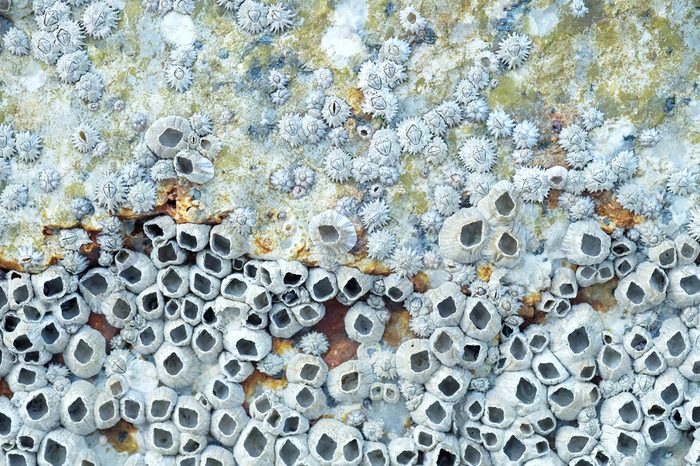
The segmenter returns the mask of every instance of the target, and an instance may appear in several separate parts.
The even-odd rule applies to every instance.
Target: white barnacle
[[[246,0],[238,7],[237,18],[238,25],[245,31],[252,34],[257,34],[263,32],[267,27],[267,21],[268,6],[254,0]]]
[[[300,145],[306,140],[302,128],[302,119],[299,115],[293,114],[286,114],[278,121],[278,129],[280,137],[288,143],[292,147],[296,147]]]
[[[99,132],[97,130],[92,124],[85,122],[74,128],[70,138],[75,149],[82,153],[86,153],[94,149],[97,144],[100,140]]]
[[[379,164],[373,160],[368,155],[356,157],[352,161],[352,175],[358,183],[368,183],[376,180],[379,176]]]
[[[300,165],[293,169],[292,172],[293,179],[295,186],[299,186],[307,190],[311,189],[315,182],[315,172],[309,167],[305,165]]]
[[[51,32],[56,30],[60,22],[69,18],[71,11],[70,7],[65,3],[61,1],[56,1],[50,6],[46,8],[43,14],[37,16],[36,18],[39,28],[42,30]]]
[[[27,33],[15,26],[12,26],[5,34],[3,38],[3,45],[11,54],[19,56],[27,55],[29,52],[29,38]]]
[[[424,149],[423,152],[425,156],[425,160],[429,163],[434,165],[438,165],[442,163],[446,160],[448,153],[448,147],[446,143],[443,138],[436,136],[431,139]]]
[[[382,117],[388,124],[392,121],[398,110],[398,101],[395,95],[388,91],[378,91],[378,92],[366,95],[362,105],[362,112],[378,117]]]
[[[75,52],[83,48],[84,44],[84,39],[83,30],[78,23],[69,19],[64,19],[59,23],[57,27],[53,32],[55,43],[61,53],[64,54]]]
[[[493,143],[485,137],[469,137],[463,144],[459,153],[459,157],[463,164],[469,171],[479,173],[489,172],[495,163],[496,159]]]
[[[450,186],[441,184],[436,187],[433,193],[434,205],[437,211],[446,216],[452,215],[454,213],[459,209],[461,201],[461,196],[459,192]]]
[[[40,157],[42,148],[42,140],[37,134],[26,131],[16,133],[15,138],[15,143],[16,157],[23,162],[34,162]]]
[[[220,6],[223,8],[228,11],[235,11],[242,4],[244,0],[217,0],[216,4]]]
[[[580,116],[581,124],[583,128],[589,131],[602,125],[604,120],[604,114],[600,111],[594,107],[586,106],[588,107],[583,108],[582,112]]]
[[[444,218],[442,214],[436,209],[429,209],[421,215],[420,220],[420,225],[425,233],[430,236],[435,237],[439,232],[444,222]],[[454,189],[452,188],[448,186],[449,189]]]
[[[270,99],[273,104],[277,106],[284,105],[291,97],[291,91],[286,88],[280,88],[282,89],[277,89],[270,93]]]
[[[329,127],[334,128],[343,125],[350,115],[350,107],[344,99],[336,96],[327,96],[325,98],[322,110],[322,115],[324,120]]]
[[[458,84],[453,94],[457,102],[463,105],[466,105],[475,100],[479,98],[479,89],[471,80],[467,79],[462,79]]]
[[[58,46],[54,38],[53,34],[47,31],[36,31],[32,36],[32,48],[34,57],[43,62],[49,64],[55,64],[61,54]]]
[[[434,109],[437,115],[441,117],[448,127],[453,127],[459,125],[462,121],[462,111],[457,101],[451,101],[443,101],[439,106]]]
[[[169,160],[159,160],[150,167],[149,172],[150,176],[154,181],[159,182],[170,180],[173,180],[177,178],[177,174],[174,168],[173,163]]]
[[[585,130],[577,124],[572,124],[562,129],[562,130],[559,136],[559,145],[567,151],[579,151],[577,152],[585,151],[589,146],[588,136]]]
[[[28,189],[26,185],[20,184],[8,184],[0,194],[0,205],[8,210],[17,210],[27,205],[28,199]]]
[[[54,168],[49,167],[40,171],[37,176],[39,185],[44,192],[49,193],[55,191],[58,187],[61,181],[61,174]]]
[[[595,204],[591,198],[580,196],[574,196],[570,203],[567,205],[566,209],[571,220],[576,221],[591,217],[595,212]]]
[[[500,107],[496,107],[490,114],[486,122],[487,127],[491,135],[496,138],[503,138],[508,137],[512,134],[515,124],[512,118]]]
[[[156,195],[156,187],[151,181],[145,180],[137,181],[133,186],[130,187],[127,199],[127,205],[129,205],[134,213],[142,213],[149,212],[154,206]]]
[[[172,2],[173,11],[186,15],[191,15],[193,14],[196,3],[194,0],[167,0]]]
[[[8,159],[12,157],[15,153],[15,139],[13,127],[7,124],[0,124],[0,158]]]
[[[573,17],[580,18],[584,17],[588,14],[589,10],[585,4],[583,0],[571,0],[569,5],[569,9]]]
[[[516,189],[524,200],[530,202],[541,202],[548,194],[550,187],[545,171],[539,168],[529,167],[521,167],[516,172],[513,179],[513,183]]]
[[[612,189],[614,185],[618,180],[618,174],[610,168],[609,164],[604,160],[600,159],[594,159],[583,171],[586,184],[586,189],[590,192],[595,192],[608,190]]]
[[[523,65],[531,53],[532,41],[526,35],[515,33],[511,33],[499,43],[497,54],[498,58],[510,69],[517,68]]]
[[[268,76],[268,83],[270,87],[271,91],[282,89],[286,88],[289,82],[289,76],[281,71],[273,69],[269,71]]]
[[[91,63],[86,51],[80,50],[60,56],[62,57],[57,60],[57,68],[60,79],[65,82],[74,83],[80,79],[90,68]]]
[[[127,187],[123,179],[115,172],[101,175],[95,175],[93,182],[92,194],[94,203],[110,212],[114,212],[126,202],[127,191]]]
[[[405,32],[413,34],[417,34],[423,31],[427,24],[425,18],[412,6],[408,6],[400,11],[399,16],[400,23]]]
[[[477,98],[465,104],[464,115],[467,120],[478,122],[482,122],[486,120],[488,116],[489,112],[488,105],[486,101],[483,97],[477,97]]]
[[[669,175],[666,183],[667,189],[670,193],[681,196],[689,196],[698,191],[698,174],[695,170],[677,169],[672,171]]]
[[[396,239],[394,234],[387,230],[378,230],[369,234],[367,241],[367,254],[371,259],[380,260],[384,260],[392,254],[396,246]]]
[[[267,26],[271,33],[281,33],[292,27],[295,14],[288,6],[282,3],[276,3],[269,6],[267,10]]]
[[[189,122],[192,129],[198,136],[203,137],[208,135],[213,132],[213,122],[211,118],[207,113],[203,112],[196,112],[190,117]]]
[[[103,93],[104,85],[101,76],[94,72],[87,72],[80,78],[76,84],[76,91],[80,99],[87,102],[92,103],[99,101]]]
[[[428,127],[420,118],[414,117],[409,117],[401,121],[397,127],[397,134],[403,151],[413,154],[420,152],[427,144],[430,139],[430,132]]]
[[[325,159],[324,166],[326,175],[333,181],[337,183],[341,183],[347,181],[352,175],[352,159],[346,152],[334,146],[328,153]]]
[[[325,335],[315,331],[313,331],[303,335],[299,343],[299,347],[304,353],[318,356],[324,354],[328,351],[329,347],[328,341]]]
[[[364,204],[360,210],[360,215],[363,227],[370,233],[387,225],[391,217],[389,207],[383,199],[376,199]]]
[[[697,241],[700,241],[700,207],[693,207],[689,212],[688,221],[685,228],[688,233],[691,237]]]
[[[406,76],[404,66],[396,63],[390,60],[385,60],[377,63],[377,70],[384,83],[391,89],[392,89],[405,80]]]
[[[170,51],[169,57],[169,61],[171,65],[179,65],[185,67],[191,67],[195,61],[197,57],[197,52],[195,48],[190,45],[180,45]]]
[[[477,64],[472,66],[467,72],[467,78],[477,89],[481,90],[487,88],[491,83],[488,71],[482,66]]]
[[[357,241],[357,236],[354,225],[350,219],[343,215],[333,210],[327,210],[311,218],[309,222],[309,235],[314,245],[322,249],[328,250],[339,253],[347,253],[354,247]]]
[[[173,64],[168,67],[166,71],[166,82],[171,88],[178,92],[186,92],[191,86],[193,79],[193,75],[191,70],[189,67]]]
[[[567,152],[565,158],[567,163],[571,168],[578,169],[583,169],[587,165],[594,159],[593,155],[590,151],[586,150],[581,151],[573,150]]]
[[[535,124],[528,120],[524,120],[516,125],[513,131],[513,135],[512,136],[516,149],[529,149],[535,146],[539,139],[539,130]]]
[[[276,170],[271,173],[269,179],[270,183],[274,188],[278,190],[286,193],[291,192],[294,187],[294,182],[291,171],[285,168],[281,168]]]
[[[625,150],[620,152],[613,157],[610,163],[610,170],[615,176],[617,181],[623,182],[628,180],[636,173],[639,166],[639,157],[632,151]]]
[[[394,37],[385,40],[379,50],[379,56],[380,60],[390,60],[398,64],[402,64],[407,61],[410,51],[410,44],[404,40]]]
[[[366,61],[361,66],[358,75],[358,87],[362,90],[365,95],[373,94],[382,89],[385,85],[378,68],[378,64],[371,61]]]
[[[326,132],[326,126],[322,119],[313,116],[308,113],[302,117],[300,122],[301,130],[305,140],[310,143],[318,143],[324,136]]]
[[[627,183],[622,185],[616,190],[615,197],[622,207],[627,210],[636,214],[642,214],[646,213],[645,208],[646,193],[644,191],[643,187],[637,183]]]
[[[90,4],[85,10],[82,17],[82,21],[86,33],[95,38],[100,39],[104,38],[111,34],[115,28],[118,18],[118,13],[106,3],[101,1],[97,1]]]

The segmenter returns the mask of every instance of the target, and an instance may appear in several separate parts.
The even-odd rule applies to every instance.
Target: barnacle
[[[593,159],[593,155],[589,150],[577,151],[573,150],[566,153],[566,160],[569,166],[575,169],[581,169],[590,163]]]
[[[428,143],[430,139],[430,133],[429,129],[422,120],[416,117],[412,117],[402,120],[398,125],[396,131],[403,151],[413,154],[420,152]]]
[[[186,92],[190,87],[193,81],[193,77],[191,69],[187,67],[175,64],[171,64],[166,71],[166,82],[171,88],[178,92]]]
[[[257,34],[262,32],[266,29],[268,20],[267,18],[268,10],[267,6],[254,0],[246,0],[238,7],[237,16],[237,21],[239,26],[245,31],[252,34]]]
[[[97,73],[91,72],[87,72],[80,78],[76,84],[76,91],[79,97],[86,102],[93,103],[99,101],[103,93],[104,87],[102,79]]]
[[[577,18],[581,18],[587,15],[589,11],[584,2],[584,0],[571,0],[569,7],[572,15]]]
[[[239,235],[249,235],[256,223],[255,212],[251,207],[236,207],[231,213],[228,218],[229,224]]]
[[[377,70],[383,82],[391,89],[395,88],[395,87],[406,79],[405,71],[403,65],[388,60],[377,62]]]
[[[154,181],[159,182],[176,179],[177,178],[177,174],[174,169],[173,164],[170,160],[159,160],[150,167],[149,172],[150,176]]]
[[[338,183],[347,181],[352,175],[352,161],[349,155],[339,148],[332,148],[325,157],[325,173],[331,180]]]
[[[363,92],[365,96],[371,95],[380,90],[385,86],[378,68],[378,64],[371,61],[366,61],[361,66],[358,75],[358,86]]]
[[[156,195],[156,186],[151,182],[147,180],[142,180],[137,182],[129,188],[127,203],[135,213],[142,213],[149,212],[154,206]]]
[[[369,234],[367,242],[367,251],[368,257],[377,260],[384,260],[392,254],[396,246],[396,238],[394,234],[387,230],[381,230],[381,229]]]
[[[321,88],[326,89],[332,85],[333,81],[333,73],[330,69],[326,68],[320,68],[314,71],[314,75],[318,84]]]
[[[286,88],[282,88],[274,91],[270,93],[270,99],[273,104],[279,106],[284,105],[288,101],[291,96],[291,92]]]
[[[61,181],[61,175],[56,169],[52,168],[45,168],[38,173],[38,179],[39,185],[44,192],[49,193],[55,191],[58,187]]]
[[[401,10],[399,17],[402,28],[409,33],[416,34],[424,30],[427,24],[425,18],[412,6],[408,6]]]
[[[235,11],[242,4],[244,0],[217,0],[217,5],[218,5],[224,8],[225,10],[230,11]]]
[[[493,144],[490,140],[485,137],[471,137],[465,140],[459,152],[459,157],[463,164],[469,171],[479,173],[489,172],[492,168],[496,161],[496,156]]]
[[[278,70],[269,70],[268,77],[268,83],[272,91],[286,88],[289,82],[289,75],[286,74]]]
[[[191,67],[194,63],[197,57],[197,50],[189,45],[179,45],[170,51],[169,56],[169,61],[171,65],[178,65],[187,68]]]
[[[491,135],[495,138],[502,138],[509,137],[512,133],[515,126],[515,123],[511,117],[500,107],[496,107],[490,114],[486,122],[487,127]]]
[[[201,137],[209,135],[213,132],[213,122],[211,118],[207,113],[201,112],[196,112],[190,117],[189,122],[192,129],[197,135]]]
[[[438,234],[443,223],[444,219],[443,215],[436,209],[430,209],[421,215],[420,220],[420,224],[426,234],[434,236]]]
[[[0,124],[0,158],[8,159],[13,157],[15,153],[15,140],[14,131],[11,125],[5,124]]]
[[[85,73],[89,71],[91,65],[90,60],[86,53],[81,50],[62,55],[58,60],[56,64],[59,76],[63,82],[74,83],[80,79]]]
[[[352,159],[352,175],[358,183],[368,183],[376,180],[379,176],[379,164],[373,160],[368,156],[362,156]]]
[[[387,262],[391,270],[401,277],[407,277],[409,278],[419,272],[423,264],[422,255],[416,249],[406,246],[401,246],[394,250],[390,258]]]
[[[646,195],[642,186],[636,183],[626,183],[618,188],[616,192],[616,197],[618,201],[625,209],[637,214],[645,214],[645,205]]]
[[[695,207],[689,211],[688,220],[686,225],[686,229],[688,233],[691,237],[697,241],[700,241],[700,207]]]
[[[82,22],[86,33],[98,39],[104,38],[111,34],[116,26],[118,18],[118,13],[104,2],[97,1],[90,4],[85,10],[82,17]]]
[[[435,209],[441,214],[448,217],[459,209],[461,201],[461,196],[459,192],[449,185],[440,185],[435,188],[433,195]]]
[[[589,131],[602,125],[604,120],[604,114],[600,111],[593,107],[588,106],[584,108],[580,116],[581,124],[583,128]]]
[[[172,0],[173,10],[179,13],[186,15],[192,15],[194,11],[196,3],[194,0]]]
[[[77,275],[81,273],[87,269],[89,263],[86,257],[81,254],[77,251],[66,251],[60,261],[59,260],[60,265],[64,267],[66,271],[72,274]]]
[[[24,31],[15,26],[14,26],[5,32],[3,39],[3,45],[11,54],[19,56],[27,55],[29,52],[29,37]]]
[[[300,348],[304,353],[314,355],[323,355],[329,350],[329,344],[327,338],[324,334],[316,331],[312,331],[302,336],[299,345]]]
[[[569,151],[581,152],[587,150],[589,143],[587,134],[584,129],[577,125],[574,124],[563,128],[559,136],[559,145],[566,150]]]
[[[516,149],[529,149],[533,147],[537,144],[539,137],[539,130],[533,123],[528,120],[524,120],[516,125],[513,131],[513,135],[512,136]]]
[[[21,264],[26,269],[30,269],[40,264],[44,261],[44,257],[42,253],[38,251],[32,246],[25,245],[19,247],[17,251],[17,262]]]
[[[42,149],[42,140],[36,133],[28,132],[19,132],[15,134],[15,139],[16,157],[23,162],[34,162],[40,157]]]
[[[280,33],[285,31],[293,26],[293,21],[295,14],[285,5],[281,3],[276,3],[268,7],[267,14],[267,21],[268,29],[273,33]]]
[[[323,118],[330,128],[334,128],[343,125],[349,116],[350,114],[350,107],[344,100],[336,96],[327,96],[324,101],[322,112]]]
[[[489,110],[488,105],[485,99],[481,97],[478,97],[473,100],[469,102],[465,106],[464,113],[465,119],[472,121],[479,122],[487,121],[486,120],[489,114]]]
[[[698,174],[694,170],[676,169],[670,173],[666,183],[668,191],[673,194],[683,196],[688,196],[698,191]]]
[[[295,186],[300,186],[308,190],[314,185],[315,181],[315,172],[309,167],[305,165],[297,166],[292,172],[293,180]]]
[[[426,161],[434,165],[438,165],[442,163],[447,159],[448,151],[448,147],[445,141],[440,137],[436,137],[438,136],[432,138],[426,146],[423,151]]]
[[[401,39],[393,37],[384,41],[379,51],[379,60],[390,60],[398,64],[402,64],[407,61],[410,51],[410,47],[409,43]]]
[[[86,122],[74,128],[71,137],[72,143],[75,149],[82,153],[86,153],[94,149],[95,147],[100,141],[99,133],[94,126]]]
[[[518,68],[526,61],[530,54],[532,45],[532,41],[525,35],[515,33],[511,33],[500,42],[498,48],[497,56],[509,69]]]
[[[389,207],[383,199],[376,199],[364,204],[360,210],[359,214],[362,221],[362,225],[368,232],[372,232],[387,225],[390,219],[390,212]]]
[[[96,175],[93,180],[92,199],[95,204],[109,212],[114,212],[125,203],[127,196],[127,187],[123,179],[117,173],[110,173],[102,175]]]
[[[388,123],[392,121],[398,110],[398,101],[393,93],[386,91],[378,91],[378,92],[371,94],[364,99],[362,106],[362,111],[371,115],[381,117]]]
[[[85,217],[94,214],[94,208],[92,204],[89,199],[85,198],[77,198],[72,201],[71,205],[71,209],[76,219],[80,221]]]
[[[544,170],[538,168],[528,167],[521,167],[516,172],[513,179],[513,183],[515,187],[519,192],[523,200],[530,202],[541,202],[547,195],[549,191],[549,184]]]
[[[294,182],[292,174],[289,170],[284,168],[281,168],[271,173],[269,180],[270,180],[270,183],[274,188],[283,192],[290,192],[294,187]]]
[[[618,175],[616,171],[611,169],[603,159],[594,160],[583,170],[586,188],[590,192],[595,192],[599,191],[610,190],[618,180]]]

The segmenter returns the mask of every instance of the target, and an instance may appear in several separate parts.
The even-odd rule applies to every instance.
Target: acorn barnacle
[[[193,75],[191,69],[187,67],[175,64],[171,64],[166,71],[166,82],[171,88],[178,92],[186,92],[191,86],[193,79]]]
[[[410,278],[420,271],[423,265],[423,261],[422,256],[419,251],[411,247],[405,246],[401,246],[395,250],[387,262],[391,270],[400,277]]]
[[[190,117],[189,122],[192,129],[197,135],[201,137],[209,135],[213,132],[213,122],[210,116],[203,112],[196,112]]]
[[[618,176],[613,169],[612,171],[609,165],[604,159],[594,159],[583,171],[586,182],[586,189],[590,192],[594,192],[610,190],[618,180]]]
[[[326,126],[322,119],[306,114],[301,119],[300,126],[305,140],[310,143],[317,143],[323,138],[326,132]]]
[[[516,149],[529,149],[533,147],[537,144],[539,137],[539,130],[530,120],[524,120],[515,126],[512,137]]]
[[[76,84],[76,91],[79,98],[84,101],[91,103],[99,101],[103,93],[104,85],[101,76],[94,72],[87,72],[80,78]]]
[[[18,159],[24,162],[34,162],[40,157],[42,148],[42,140],[37,134],[29,132],[18,132],[15,136],[15,141],[16,155]]]
[[[401,39],[394,37],[385,40],[379,51],[379,60],[390,60],[398,64],[402,64],[406,62],[410,53],[410,47],[409,43]]]
[[[101,39],[106,37],[112,33],[116,26],[118,18],[118,13],[105,3],[101,1],[97,1],[90,4],[85,10],[82,17],[82,21],[86,33],[94,38]]]
[[[695,207],[689,211],[688,224],[687,222],[686,229],[690,236],[697,241],[700,241],[700,207]]]
[[[276,90],[286,88],[289,82],[289,75],[286,74],[278,70],[269,70],[268,77],[268,83],[271,90]]]
[[[346,152],[338,148],[332,148],[325,157],[325,173],[331,180],[337,183],[341,183],[347,181],[352,175],[352,159]]]
[[[267,16],[267,20],[268,30],[273,33],[281,33],[292,27],[295,14],[285,5],[281,3],[276,3],[268,7]]]
[[[15,142],[14,131],[11,125],[5,124],[0,124],[0,158],[8,159],[13,157],[15,153]]]
[[[512,134],[515,124],[512,118],[500,107],[496,107],[490,114],[486,122],[487,127],[491,135],[495,138],[503,138],[508,137]]]
[[[496,161],[496,155],[494,149],[493,143],[485,137],[469,137],[463,144],[459,153],[459,157],[463,164],[469,171],[479,173],[489,172],[492,168]]]
[[[242,4],[244,0],[217,0],[216,3],[223,8],[228,11],[235,11]]]
[[[276,189],[283,192],[290,192],[294,187],[294,183],[292,175],[290,171],[284,168],[281,168],[274,171],[270,174],[269,180],[271,185]]]
[[[639,157],[632,151],[625,150],[620,152],[613,157],[610,163],[610,169],[616,177],[618,181],[625,181],[631,178],[636,173],[639,166]]]
[[[21,264],[26,271],[41,264],[44,260],[44,255],[40,252],[36,250],[33,246],[27,245],[22,245],[17,250],[17,262]]]
[[[645,204],[646,194],[641,186],[636,183],[626,183],[626,184],[619,186],[616,191],[615,196],[620,205],[625,209],[636,214],[645,214]]]
[[[358,86],[366,96],[375,93],[383,88],[385,84],[378,69],[378,66],[375,62],[367,61],[361,65],[358,75]]]
[[[8,184],[0,194],[0,205],[8,210],[16,210],[27,205],[28,199],[28,189],[26,185],[20,184]]]
[[[10,177],[12,169],[12,166],[9,159],[1,158],[0,159],[0,182],[5,182]]]
[[[257,34],[263,32],[267,26],[267,19],[268,7],[265,5],[254,0],[246,0],[238,7],[237,18],[238,25],[245,31],[252,34]]]
[[[413,34],[417,34],[423,31],[427,24],[425,18],[412,6],[408,6],[400,11],[399,16],[400,23],[405,32]]]
[[[434,203],[436,210],[445,216],[451,215],[459,209],[461,201],[461,194],[449,185],[440,185],[435,188],[433,195]]]
[[[377,69],[384,83],[391,89],[392,89],[405,80],[406,77],[403,65],[394,62],[390,60],[379,61],[377,65]]]
[[[60,185],[61,177],[60,173],[55,169],[50,167],[44,169],[39,172],[37,177],[39,185],[44,192],[49,193],[55,191],[58,187]]]
[[[174,11],[186,15],[192,15],[194,11],[195,5],[195,0],[172,0],[172,7]]]
[[[383,164],[392,165],[396,163],[401,153],[401,149],[398,137],[394,130],[388,128],[384,128],[375,132],[372,137],[368,153],[367,155],[378,163]]]
[[[511,33],[500,42],[498,47],[497,56],[509,69],[518,68],[526,61],[530,54],[532,45],[532,41],[526,35],[515,33]]]
[[[396,239],[394,234],[386,230],[378,230],[369,234],[367,241],[367,254],[369,258],[377,260],[383,260],[389,257],[396,247]]]
[[[442,163],[447,159],[448,151],[448,147],[445,141],[440,137],[436,137],[438,136],[432,138],[423,151],[424,156],[426,161],[434,165],[438,165]]]
[[[453,94],[456,101],[461,104],[465,105],[479,98],[479,89],[471,80],[467,79],[462,79],[458,84]]]
[[[589,10],[586,6],[583,0],[571,0],[569,5],[569,9],[573,17],[580,18],[584,17],[588,14]]]
[[[639,143],[643,146],[647,147],[651,147],[657,144],[661,138],[660,132],[655,128],[648,128],[643,130],[642,130],[639,136]]]
[[[602,126],[604,119],[604,114],[596,108],[588,106],[585,106],[582,110],[582,112],[580,116],[581,126],[588,131],[598,127]]]
[[[270,93],[270,100],[274,105],[278,106],[283,105],[288,101],[291,96],[291,91],[286,88],[281,88],[274,91]]]
[[[520,167],[515,173],[513,180],[513,184],[524,200],[530,202],[541,202],[547,195],[549,191],[549,183],[547,179],[545,171],[539,168],[531,167]]]
[[[325,354],[329,348],[329,344],[326,336],[322,333],[316,331],[312,331],[302,336],[299,343],[299,347],[303,353],[318,356]]]
[[[559,136],[559,145],[567,151],[577,151],[579,152],[587,150],[589,145],[588,138],[586,131],[577,124],[573,124],[564,128],[563,128]]]
[[[90,123],[85,122],[74,129],[71,136],[71,140],[74,148],[82,153],[86,153],[94,149],[100,140],[99,133]]]
[[[444,221],[444,218],[437,209],[429,209],[421,215],[420,220],[420,225],[424,232],[431,237],[435,237],[439,232],[441,228]]]
[[[392,121],[398,110],[398,101],[395,95],[388,91],[379,91],[366,96],[362,105],[362,111],[367,114],[377,117],[382,117],[388,124]]]
[[[59,76],[63,82],[74,83],[80,79],[90,68],[91,65],[90,60],[85,51],[81,50],[66,54],[60,57],[57,62],[57,68]]]
[[[314,76],[317,83],[322,89],[327,89],[332,85],[333,81],[333,73],[330,69],[326,68],[320,68],[314,71]]]
[[[489,112],[488,104],[484,98],[479,97],[465,104],[464,114],[465,118],[470,121],[478,122],[482,122],[486,120],[488,116]]]
[[[410,117],[401,121],[398,125],[396,131],[403,151],[413,154],[420,152],[428,143],[430,139],[430,132],[428,127],[420,118],[414,117]]]
[[[479,65],[472,65],[467,72],[466,79],[470,81],[477,89],[481,90],[486,88],[490,86],[491,82],[488,71],[483,67]]]
[[[463,117],[462,115],[462,111],[457,101],[443,101],[434,111],[442,118],[448,127],[453,127],[459,125],[462,121]]]
[[[137,181],[133,186],[131,186],[128,193],[127,202],[131,209],[135,213],[144,213],[152,210],[156,199],[156,186],[151,181],[145,180]]]
[[[127,187],[122,178],[116,173],[110,173],[102,175],[96,175],[93,184],[92,195],[93,193],[93,201],[99,206],[111,213],[115,211],[125,203],[127,196]]]
[[[322,113],[323,118],[329,127],[334,128],[343,125],[350,115],[350,107],[343,99],[336,96],[326,96],[323,104]]]
[[[89,264],[88,259],[77,251],[66,251],[63,255],[62,259],[60,259],[59,264],[64,267],[67,272],[74,275],[78,275],[86,270]]]
[[[250,234],[256,223],[255,211],[249,207],[236,207],[230,214],[228,218],[228,225],[232,227],[239,235],[245,236]]]
[[[390,219],[390,213],[389,208],[383,199],[376,199],[364,204],[360,210],[360,215],[363,227],[370,233],[387,225]]]
[[[32,48],[34,57],[43,62],[49,64],[55,64],[61,54],[61,53],[53,35],[49,32],[45,31],[35,31],[32,36]]]
[[[19,56],[27,55],[29,52],[29,37],[24,31],[13,25],[5,34],[3,38],[3,45],[11,54]]]
[[[369,183],[375,180],[379,177],[379,164],[366,155],[357,157],[352,160],[352,177],[359,183]]]
[[[51,32],[57,29],[60,22],[69,18],[71,11],[69,6],[65,3],[61,1],[56,1],[51,6],[47,7],[42,15],[37,17],[37,22],[40,29]]]
[[[84,44],[84,40],[83,31],[78,23],[68,19],[61,21],[53,33],[56,46],[60,51],[63,54],[71,53],[80,50]]]
[[[171,65],[179,65],[185,67],[191,67],[195,61],[197,57],[197,50],[190,45],[179,45],[170,51],[168,59]]]
[[[673,194],[683,196],[688,196],[698,191],[698,174],[695,170],[675,169],[669,175],[666,184],[668,191]]]
[[[581,169],[590,163],[593,159],[593,155],[589,150],[577,151],[573,150],[567,152],[565,158],[568,165],[572,168],[577,169]]]

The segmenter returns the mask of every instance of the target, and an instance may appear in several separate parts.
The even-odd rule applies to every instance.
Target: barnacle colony
[[[694,8],[676,1],[669,19],[664,3],[605,6],[578,0],[556,5],[497,2],[482,9],[355,1],[329,4],[318,17],[309,5],[254,1],[63,1],[0,2],[2,48],[0,117],[0,387],[0,464],[17,465],[458,465],[593,465],[700,464],[699,406],[700,224],[697,145],[679,121],[695,122],[696,99],[677,80],[657,86],[657,65],[681,68],[697,61],[686,45],[695,43],[694,30],[674,22]],[[625,60],[654,60],[619,70],[606,43],[616,36],[605,27],[639,11],[645,46],[669,42],[674,47],[625,56]],[[627,87],[635,82],[674,92],[657,114],[643,104],[647,90]],[[558,60],[578,73],[554,92],[546,85]],[[591,66],[620,73],[655,70],[620,83],[615,76],[598,79]],[[638,95],[640,107],[626,116],[621,95]],[[666,28],[684,37],[682,42],[653,34]],[[614,50],[635,50],[640,44],[627,42]],[[577,34],[555,32],[573,24]]]

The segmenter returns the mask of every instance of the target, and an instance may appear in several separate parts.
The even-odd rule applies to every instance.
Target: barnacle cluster
[[[315,9],[305,3],[217,0],[214,5],[188,0],[37,0],[27,3],[0,0],[1,51],[16,77],[6,89],[34,94],[49,80],[83,103],[70,117],[35,125],[34,107],[0,106],[0,465],[126,466],[512,465],[633,466],[700,463],[700,227],[698,146],[673,146],[681,135],[640,103],[634,122],[610,106],[616,97],[643,94],[587,82],[572,110],[546,109],[524,84],[548,74],[551,29],[584,28],[590,18],[611,20],[610,5],[581,0],[557,3],[491,2],[479,11],[458,3],[433,9],[432,4],[388,3],[367,17],[375,2],[341,0]],[[614,67],[600,43],[569,51],[578,61]],[[682,105],[696,124],[697,100],[673,95],[662,104],[666,116]],[[134,438],[128,457],[113,450],[115,430]],[[661,62],[686,46],[669,38],[669,46],[646,54]],[[22,221],[41,222],[44,241],[33,241]],[[660,28],[661,0],[643,14]],[[687,43],[698,43],[696,31],[680,28]],[[680,0],[673,13],[680,17],[690,7]],[[603,20],[598,29],[606,41],[612,36]],[[60,209],[69,211],[68,220],[52,221]],[[535,98],[537,105],[526,109],[518,101]],[[328,26],[317,45],[317,27]]]

